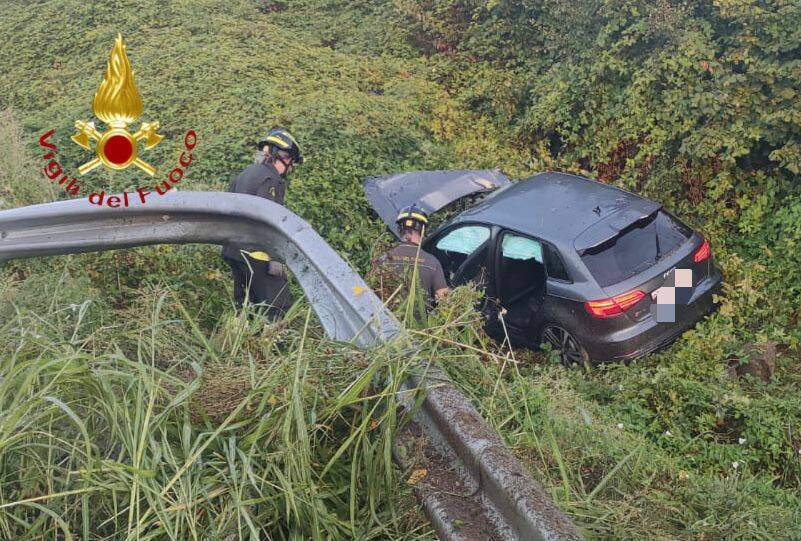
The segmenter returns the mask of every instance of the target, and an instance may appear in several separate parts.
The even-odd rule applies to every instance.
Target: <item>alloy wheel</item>
[[[559,351],[561,360],[564,365],[569,366],[575,363],[582,366],[587,360],[587,356],[585,350],[573,336],[566,330],[558,326],[547,326],[542,333],[542,341],[551,345],[554,350]]]

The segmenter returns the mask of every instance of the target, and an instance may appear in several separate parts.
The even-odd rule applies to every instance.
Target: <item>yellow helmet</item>
[[[293,136],[285,129],[278,127],[272,127],[258,145],[260,149],[267,145],[274,149],[284,152],[292,159],[294,163],[299,164],[303,163],[303,157],[299,145]]]
[[[427,214],[415,205],[412,205],[401,210],[396,220],[399,229],[413,229],[421,232],[428,224],[429,220]]]

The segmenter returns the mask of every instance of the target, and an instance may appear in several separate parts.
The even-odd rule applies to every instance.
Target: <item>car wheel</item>
[[[589,357],[587,352],[577,339],[568,330],[556,325],[546,325],[543,329],[541,337],[541,342],[550,344],[553,349],[559,352],[562,363],[566,366],[570,366],[575,363],[581,366],[586,366],[589,362]]]

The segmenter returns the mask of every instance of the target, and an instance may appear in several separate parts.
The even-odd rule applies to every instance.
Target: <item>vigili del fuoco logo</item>
[[[160,126],[159,121],[143,122],[133,134],[128,128],[142,115],[143,103],[135,82],[134,73],[120,34],[118,34],[110,54],[105,75],[92,101],[93,114],[107,126],[104,132],[97,129],[93,121],[86,122],[79,120],[75,122],[76,134],[71,137],[72,141],[87,150],[94,151],[95,157],[78,167],[79,175],[84,175],[102,165],[113,170],[123,170],[133,165],[153,177],[158,170],[139,156],[139,142],[145,151],[159,144],[165,137],[157,132]],[[44,173],[46,177],[64,187],[68,194],[75,196],[82,191],[79,182],[64,172],[56,157],[57,147],[50,140],[56,130],[51,130],[40,137],[39,144],[48,151],[42,156],[46,163]],[[158,195],[164,195],[175,185],[179,183],[193,160],[192,151],[198,142],[195,130],[189,130],[183,138],[184,148],[179,157],[179,165],[171,170],[164,181],[152,188]],[[130,202],[128,193],[106,196],[105,191],[91,193],[88,199],[91,204],[108,206],[112,208],[127,207]],[[138,198],[143,205],[152,192],[145,188],[137,187],[132,199]]]

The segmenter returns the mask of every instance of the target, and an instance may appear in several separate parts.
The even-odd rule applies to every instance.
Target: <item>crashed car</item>
[[[714,263],[709,242],[656,202],[593,180],[559,172],[541,173],[514,183],[497,170],[463,170],[410,172],[366,179],[365,193],[374,210],[397,237],[395,219],[399,209],[415,203],[430,215],[467,197],[482,198],[426,235],[422,248],[439,258],[450,286],[473,282],[487,294],[482,309],[487,316],[487,331],[533,347],[548,342],[566,364],[633,359],[667,345],[717,307],[712,297],[720,289],[722,275]]]

